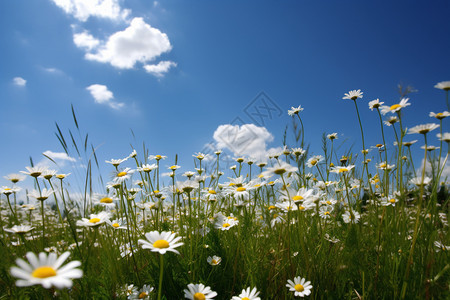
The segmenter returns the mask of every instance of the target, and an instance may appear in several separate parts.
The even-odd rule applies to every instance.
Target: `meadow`
[[[378,99],[364,102],[361,90],[348,91],[341,100],[355,108],[355,124],[361,128],[361,150],[335,146],[339,135],[335,133],[323,134],[322,154],[310,155],[303,125],[301,106],[291,108],[286,119],[295,123],[295,140],[264,160],[235,156],[235,165],[223,172],[220,148],[210,153],[193,153],[194,167],[177,165],[177,159],[151,153],[145,146],[120,159],[98,162],[94,147],[90,149],[85,141],[66,137],[58,126],[57,136],[66,154],[85,152],[87,159],[82,197],[75,196],[69,183],[71,176],[42,166],[27,166],[18,174],[4,174],[11,184],[1,188],[0,239],[0,299],[185,299],[292,299],[300,297],[315,299],[449,299],[450,266],[449,262],[450,238],[448,228],[449,204],[449,180],[444,173],[449,153],[450,133],[444,131],[449,116],[448,97],[450,82],[441,82],[435,86],[443,90],[443,112],[430,112],[430,123],[403,125],[403,118],[411,108],[406,94],[399,102],[386,105]],[[370,109],[379,116],[380,124],[364,124],[380,135],[380,144],[367,146],[359,114],[360,109]],[[96,165],[108,169],[113,174],[100,190],[94,190],[92,170]],[[34,190],[26,190],[26,198],[20,199],[21,183],[27,177],[34,185]],[[428,140],[437,135],[440,148],[428,147]],[[415,156],[423,157],[422,163],[428,162],[428,168],[412,163]],[[395,131],[395,140],[385,140],[386,130]]]

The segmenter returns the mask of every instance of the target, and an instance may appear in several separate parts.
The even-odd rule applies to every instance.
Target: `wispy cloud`
[[[13,83],[18,86],[26,86],[27,80],[23,79],[25,78],[20,77],[16,77],[14,78],[13,79]]]
[[[171,67],[175,67],[178,65],[174,62],[170,61],[162,61],[157,64],[148,65],[144,65],[144,69],[149,73],[157,77],[161,77],[168,72]]]
[[[62,167],[68,162],[76,162],[75,158],[71,157],[64,152],[54,152],[50,150],[48,150],[42,153],[45,157],[40,160],[37,164],[39,166],[45,166],[50,168],[54,166],[54,163],[56,163],[58,167]]]
[[[109,105],[111,108],[116,109],[116,110],[121,108],[124,107],[124,103],[121,103],[114,101],[114,97],[113,93],[109,90],[108,89],[106,85],[96,84],[95,84],[88,86],[86,89],[90,92],[94,99],[96,103]]]

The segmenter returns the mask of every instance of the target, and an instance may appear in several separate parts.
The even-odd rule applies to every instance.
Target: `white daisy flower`
[[[177,243],[182,237],[174,237],[177,235],[174,233],[164,231],[160,233],[157,231],[151,231],[153,232],[146,233],[145,236],[147,240],[139,239],[137,243],[141,244],[143,249],[149,249],[153,252],[158,252],[161,254],[165,254],[168,250],[177,254],[181,254],[174,249],[184,244],[183,242]]]
[[[396,112],[400,111],[401,109],[411,105],[409,102],[408,104],[409,98],[402,98],[400,102],[400,103],[392,105],[393,106],[381,106],[381,110],[380,110],[383,115],[387,114],[389,112],[393,113]]]
[[[163,159],[163,160],[167,158],[167,156],[159,155],[150,155],[148,158],[149,160],[153,160],[154,159],[158,161],[162,159]]]
[[[337,139],[338,133],[330,133],[332,134],[328,134],[327,137],[329,140],[333,140]]]
[[[89,219],[85,218],[82,218],[82,220],[78,220],[76,223],[77,226],[92,227],[97,227],[108,221],[111,216],[110,213],[106,212],[103,211],[98,214],[91,214]]]
[[[450,116],[450,113],[447,111],[442,112],[438,113],[430,112],[429,116],[432,117],[437,118],[435,119],[441,120],[445,118]]]
[[[15,183],[25,180],[26,176],[21,174],[10,174],[6,176],[3,177],[6,179],[12,182],[13,183]]]
[[[28,225],[15,225],[11,228],[5,228],[3,229],[7,232],[18,234],[24,234],[29,232],[35,228]]]
[[[310,282],[311,281],[306,281],[306,279],[299,276],[294,278],[294,281],[290,280],[290,278],[287,282],[289,283],[285,286],[289,288],[289,291],[293,291],[295,296],[299,296],[302,297],[310,295],[312,287],[313,287]]]
[[[112,159],[109,161],[104,161],[107,163],[112,164],[114,167],[118,167],[119,165],[129,159],[127,158],[129,157],[122,159]]]
[[[449,91],[450,89],[450,81],[443,81],[438,83],[433,87],[447,91]]]
[[[323,160],[323,156],[320,155],[316,155],[314,156],[309,159],[308,158],[307,165],[310,169],[311,168],[315,166],[320,162]]]
[[[288,173],[288,174],[296,172],[298,169],[298,167],[295,167],[287,163],[283,162],[279,163],[276,163],[275,166],[271,167],[269,167],[261,174],[265,177],[270,177],[274,175],[283,175],[284,173]]]
[[[331,172],[339,174],[343,174],[347,173],[355,167],[354,165],[350,165],[346,166],[343,166],[345,167],[339,166],[334,167],[329,171]]]
[[[298,210],[298,208],[294,201],[283,201],[285,202],[280,202],[275,204],[275,206],[287,212],[289,211],[293,211]]]
[[[211,290],[211,288],[200,283],[201,284],[194,284],[190,283],[189,285],[188,283],[188,289],[184,289],[184,296],[186,299],[195,300],[202,300],[213,299],[216,295],[217,297],[217,293]]]
[[[226,217],[220,213],[216,215],[214,223],[214,227],[223,231],[228,230],[232,227],[238,224],[240,222],[234,217]]]
[[[141,172],[145,172],[149,173],[150,172],[153,170],[158,168],[157,164],[142,164],[142,166],[137,168],[137,171]]]
[[[38,190],[34,190],[27,194],[30,197],[32,197],[40,201],[44,201],[55,192],[52,190],[44,188],[40,191]]]
[[[354,223],[358,223],[360,218],[360,214],[356,211],[352,211],[352,213],[349,212],[351,211],[346,211],[342,216],[343,220],[345,223],[349,223],[353,221]]]
[[[211,257],[210,255],[207,259],[207,261],[208,263],[213,266],[216,266],[220,264],[222,259],[221,258],[221,257],[215,255]]]
[[[434,123],[427,123],[429,124],[424,124],[415,126],[410,129],[408,129],[408,134],[415,134],[413,133],[425,134],[437,128],[439,128],[439,125]]]
[[[368,105],[369,105],[369,108],[373,111],[374,108],[379,108],[383,103],[384,105],[384,102],[380,102],[380,100],[379,99],[375,99],[375,100],[370,101]]]
[[[300,106],[302,105],[297,106],[299,107],[291,107],[290,111],[289,109],[288,111],[288,115],[291,116],[298,115],[299,113],[300,112],[304,110],[305,109]]]
[[[447,142],[447,143],[450,142],[450,133],[448,132],[446,132],[442,134],[438,133],[437,136],[439,140]]]
[[[29,175],[36,178],[40,176],[47,168],[48,167],[42,166],[36,166],[32,167],[24,167],[28,170],[26,171],[19,171],[24,174]]]
[[[419,187],[422,185],[422,178],[420,177],[415,177],[410,180],[410,183],[415,185]],[[426,176],[425,176],[423,181],[423,185],[427,185],[430,184],[431,180],[431,178],[430,178]]]
[[[128,296],[128,299],[150,299],[150,296],[151,292],[155,289],[151,286],[149,285],[145,285],[139,290],[134,290],[132,294]]]
[[[255,286],[251,291],[249,286],[247,289],[243,289],[240,295],[238,296],[233,296],[231,300],[261,300],[260,296],[259,298],[258,296],[260,292],[256,290],[258,289]]]
[[[356,90],[352,90],[347,93],[343,94],[346,95],[341,99],[348,99],[355,100],[363,97],[363,91],[362,93],[360,89]]]
[[[73,261],[61,267],[64,262],[69,256],[71,252],[66,252],[57,258],[57,253],[51,253],[47,256],[46,252],[41,252],[38,257],[32,252],[28,252],[26,256],[29,262],[28,263],[22,259],[17,259],[16,262],[19,267],[12,267],[10,270],[12,276],[19,278],[16,284],[19,287],[30,286],[40,284],[45,288],[55,287],[59,289],[66,288],[70,288],[72,285],[72,279],[82,278],[83,274],[82,270],[75,268],[81,265],[81,261]]]

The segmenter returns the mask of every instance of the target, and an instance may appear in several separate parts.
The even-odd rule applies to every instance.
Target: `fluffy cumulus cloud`
[[[77,19],[83,22],[88,20],[88,18],[92,16],[95,17],[111,19],[116,20],[125,20],[130,13],[130,10],[122,9],[119,4],[119,0],[53,0],[54,3],[68,14],[72,15]]]
[[[99,84],[95,84],[88,86],[86,89],[90,92],[96,103],[109,105],[111,108],[115,109],[119,109],[123,107],[125,103],[119,103],[115,101],[114,102],[114,97],[113,93],[109,90],[108,90],[107,86]]]
[[[172,47],[166,34],[144,22],[143,18],[134,18],[125,30],[116,32],[109,37],[107,41],[89,51],[85,56],[86,59],[104,63],[108,63],[117,68],[124,69],[130,69],[134,67],[137,62],[145,63],[153,60],[162,54],[171,50]],[[85,48],[87,47],[88,34],[84,33],[80,47]],[[164,66],[159,67],[163,68]]]
[[[144,65],[144,70],[145,68],[146,72],[150,73],[156,76],[157,77],[161,77],[166,73],[168,72],[171,67],[175,67],[178,65],[174,62],[170,61],[162,61],[157,64],[149,65]]]
[[[450,180],[450,162],[447,160],[445,160],[445,157],[441,157],[441,169],[443,164],[445,161],[445,165],[443,168],[441,176],[441,181],[444,181],[445,179]],[[427,159],[426,167],[425,171],[427,176],[432,177],[432,167],[429,161]],[[423,168],[424,159],[422,159],[419,169],[417,170],[416,171],[417,176],[421,176]],[[437,162],[436,160],[436,164],[437,166]]]
[[[234,125],[228,124],[220,125],[215,131],[213,137],[216,143],[216,147],[219,149],[229,149],[236,157],[241,155],[254,158],[260,160],[265,158],[268,152],[267,145],[273,141],[273,135],[264,127],[260,127],[253,124]]]
[[[73,36],[73,40],[75,44],[78,48],[81,48],[87,51],[90,51],[95,48],[100,44],[100,41],[94,37],[87,31],[86,30],[82,32],[74,34]]]
[[[17,77],[13,78],[13,83],[18,86],[25,86],[27,81],[23,78],[21,77]]]

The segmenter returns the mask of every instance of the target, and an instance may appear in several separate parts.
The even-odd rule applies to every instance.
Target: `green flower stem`
[[[417,239],[419,228],[421,208],[422,207],[424,188],[424,183],[425,173],[427,158],[427,138],[426,133],[424,134],[425,146],[424,163],[422,171],[421,183],[420,188],[420,195],[418,201],[419,202],[417,208],[416,220],[414,228],[412,243],[407,263],[403,284],[401,294],[401,299],[405,298],[406,291],[408,283],[410,268],[413,262],[413,258],[414,250]]]
[[[161,298],[162,286],[164,265],[164,261],[163,254],[159,254],[160,256],[160,271],[159,282],[158,291],[158,295],[157,299],[160,300]]]
[[[386,165],[388,161],[387,155],[387,151],[385,137],[383,123],[380,111],[378,107],[376,108],[379,116],[381,130],[383,142],[385,158]],[[389,183],[388,172],[387,167],[384,171],[384,184],[385,182],[384,188],[384,192],[386,196],[389,194]]]

